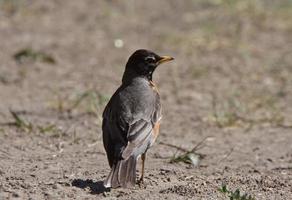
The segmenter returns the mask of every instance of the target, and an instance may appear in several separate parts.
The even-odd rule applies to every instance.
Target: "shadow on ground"
[[[93,194],[101,194],[101,193],[110,191],[110,189],[104,187],[103,182],[104,181],[100,181],[94,182],[94,181],[89,179],[85,180],[79,179],[74,179],[72,182],[72,186],[74,186],[83,189],[88,187],[89,189],[90,187],[90,193]]]

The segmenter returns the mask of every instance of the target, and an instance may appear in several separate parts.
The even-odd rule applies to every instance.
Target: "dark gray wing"
[[[103,113],[102,131],[103,133],[103,143],[107,154],[108,160],[110,167],[112,167],[115,161],[119,159],[121,156],[121,152],[125,147],[127,144],[127,137],[126,133],[128,128],[127,127],[127,123],[121,120],[123,119],[119,116],[120,104],[119,94],[123,88],[119,88],[112,97],[106,106]]]
[[[154,141],[156,137],[154,133],[154,129],[153,129],[156,123],[160,121],[161,117],[161,108],[160,101],[158,98],[157,101],[150,107],[148,107],[149,111],[151,108],[151,112],[150,116],[149,116],[142,118],[135,119],[135,120],[129,127],[127,135],[128,143],[126,147],[123,152],[122,157],[125,159],[134,154],[139,155],[145,152],[150,146]]]
[[[136,155],[137,156],[145,152],[148,148],[150,146],[151,140],[153,136],[153,127],[154,125],[150,122],[152,121],[147,121],[143,119],[140,119],[130,126],[129,130],[128,131],[128,138],[127,136],[128,141],[127,145],[122,154],[123,159],[126,159],[132,155]]]

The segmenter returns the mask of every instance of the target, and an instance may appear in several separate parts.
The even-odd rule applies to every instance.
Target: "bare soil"
[[[242,194],[247,193],[256,199],[287,200],[292,199],[292,29],[292,4],[290,0],[268,1],[248,1],[204,0],[190,1],[160,0],[137,1],[51,0],[0,0],[0,199],[170,199],[229,199],[228,195],[222,193],[217,189],[225,185],[232,191],[239,189]],[[119,85],[127,58],[135,50],[140,48],[151,49],[159,54],[174,56],[176,61],[160,67],[153,76],[162,96],[163,110],[163,121],[160,135],[157,142],[147,155],[145,188],[105,190],[101,183],[110,171],[103,147],[101,135],[101,115],[106,102]],[[202,141],[202,145],[196,149],[196,154],[201,155],[199,165],[193,166],[182,162],[170,163],[171,158],[184,153],[164,143],[190,150]],[[24,49],[44,53],[27,59],[15,60],[14,54]],[[44,55],[51,57],[56,63],[44,59]]]

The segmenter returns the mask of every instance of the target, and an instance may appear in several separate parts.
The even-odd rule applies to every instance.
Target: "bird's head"
[[[141,49],[136,51],[130,56],[126,65],[126,73],[127,71],[131,71],[133,73],[137,76],[141,76],[145,77],[150,80],[152,80],[152,75],[157,66],[168,61],[175,59],[169,56],[160,56],[151,51],[143,49]]]

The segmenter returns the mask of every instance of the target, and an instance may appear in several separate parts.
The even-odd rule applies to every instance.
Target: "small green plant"
[[[239,189],[237,189],[234,191],[229,190],[225,184],[223,184],[220,189],[219,187],[218,190],[219,191],[229,197],[229,200],[255,200],[255,198],[250,195],[249,195],[245,193],[246,194],[241,194]]]
[[[230,98],[222,102],[218,101],[215,95],[213,95],[212,104],[212,108],[213,112],[211,117],[209,118],[214,124],[220,128],[235,127],[245,127],[245,130],[248,131],[256,125],[267,124],[278,127],[288,127],[284,123],[284,117],[280,110],[276,107],[275,103],[275,99],[267,97],[262,97],[251,102],[247,102],[243,103],[240,97],[234,98]],[[254,114],[260,111],[265,109],[265,115],[258,117]]]
[[[86,106],[87,104],[87,109],[88,113],[97,113],[96,109],[99,107],[103,106],[108,100],[109,99],[105,96],[93,90],[89,90],[84,92],[73,101],[73,104],[70,109],[72,110],[78,107],[81,103],[82,102],[87,99]]]
[[[98,112],[99,114],[101,108],[109,101],[109,97],[106,96],[95,90],[91,89],[90,89],[76,95],[69,96],[62,98],[58,95],[58,99],[56,103],[54,103],[53,107],[59,111],[61,113],[66,112],[70,113],[76,110],[84,112],[88,114],[98,115]]]
[[[237,113],[239,109],[238,108],[237,103],[236,105],[235,100],[231,100],[229,99],[228,101],[224,102],[224,104],[220,106],[217,101],[218,101],[215,95],[213,95],[212,102],[213,115],[216,125],[221,128],[226,127],[235,126],[240,120]]]
[[[37,51],[29,48],[24,48],[26,49],[23,49],[14,54],[14,58],[17,62],[22,63],[27,60],[29,61],[33,61],[34,62],[39,61],[51,64],[55,64],[56,62],[54,58],[52,56],[45,53],[41,51]]]
[[[194,166],[198,166],[199,163],[203,156],[199,154],[192,152],[188,152],[184,153],[180,155],[175,155],[171,158],[170,163],[175,163],[182,162],[188,164],[190,164]]]
[[[52,133],[60,132],[60,130],[56,127],[57,126],[53,124],[45,125],[35,125],[32,123],[22,118],[17,112],[10,110],[10,112],[14,120],[13,122],[7,123],[7,125],[14,126],[18,128],[23,131],[28,132],[38,131],[41,133],[54,132]],[[1,128],[0,131],[2,130]]]
[[[56,125],[52,124],[45,126],[37,126],[38,129],[40,133],[53,132],[55,132],[57,129]]]
[[[1,11],[4,11],[5,13],[6,14],[11,15],[15,13],[20,10],[20,9],[23,5],[23,0],[0,0],[0,7]]]
[[[10,112],[14,120],[15,121],[10,124],[13,125],[22,130],[30,132],[33,130],[33,126],[32,123],[26,121],[19,116],[18,113],[14,112],[15,111],[10,110]]]
[[[176,153],[171,157],[170,162],[171,163],[177,163],[182,162],[188,164],[190,164],[194,166],[198,166],[201,159],[202,159],[206,156],[205,155],[197,153],[197,150],[202,148],[204,143],[208,137],[205,137],[204,139],[197,144],[191,149],[186,149],[175,145],[169,144],[162,142],[159,143],[170,147],[175,148],[179,151],[184,152],[178,155]]]

